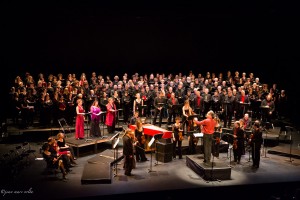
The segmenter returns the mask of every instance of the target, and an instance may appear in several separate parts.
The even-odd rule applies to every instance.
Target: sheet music
[[[194,133],[194,137],[203,137],[203,133]]]
[[[120,139],[118,137],[117,139],[113,145],[113,149],[115,149],[117,145],[118,144]]]
[[[149,141],[148,146],[148,147],[152,147],[151,146],[153,143],[155,139],[154,138],[153,136],[152,139]]]

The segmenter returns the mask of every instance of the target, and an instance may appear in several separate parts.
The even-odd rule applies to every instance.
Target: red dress
[[[107,110],[106,117],[106,123],[104,123],[108,126],[113,126],[114,124],[115,117],[116,113],[117,112],[111,110],[116,110],[116,108],[115,104],[110,104],[109,102],[106,106]]]
[[[75,139],[84,138],[84,115],[78,114],[77,114],[76,119],[75,134],[75,138],[77,138]],[[79,113],[85,113],[85,112],[82,106],[78,106],[79,110]]]

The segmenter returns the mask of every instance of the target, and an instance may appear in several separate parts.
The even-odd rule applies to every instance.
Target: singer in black
[[[223,127],[226,128],[226,127],[230,128],[233,115],[234,115],[235,107],[235,97],[234,97],[231,89],[229,87],[228,90],[228,94],[226,95],[225,96],[222,103],[222,111],[224,118],[224,123]]]
[[[162,91],[160,91],[158,96],[154,99],[154,105],[155,111],[153,121],[153,125],[157,124],[156,123],[157,116],[159,115],[159,125],[157,126],[161,127],[162,119],[163,114],[164,110],[165,101],[164,94]]]
[[[260,127],[260,122],[257,120],[256,120],[253,125],[253,129],[251,134],[250,137],[249,142],[251,147],[252,155],[252,159],[253,163],[252,168],[257,169],[255,168],[259,168],[260,160],[260,151],[263,140],[262,135],[262,131]]]
[[[244,144],[244,132],[242,128],[240,127],[240,123],[239,121],[235,121],[234,123],[233,134],[233,146],[234,162],[237,162],[235,163],[240,164],[241,156],[243,152]]]
[[[134,133],[131,129],[127,129],[123,138],[123,153],[125,160],[124,165],[125,171],[125,175],[128,176],[132,176],[131,172],[134,167],[134,149],[133,142],[135,135],[134,137]]]
[[[167,122],[169,126],[171,124],[171,120],[174,125],[175,121],[176,115],[178,115],[178,110],[176,106],[179,104],[178,100],[175,96],[175,94],[176,93],[172,92],[170,97],[167,101],[168,108],[168,112],[169,116],[168,117],[168,122]]]

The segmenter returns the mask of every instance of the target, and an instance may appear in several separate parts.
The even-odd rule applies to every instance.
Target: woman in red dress
[[[84,139],[84,119],[85,111],[82,105],[83,104],[83,100],[82,99],[78,99],[77,102],[76,112],[77,114],[76,118],[75,133],[75,138],[78,139]]]
[[[106,105],[107,111],[106,116],[106,120],[105,124],[107,125],[107,129],[108,133],[114,133],[115,129],[115,125],[116,111],[117,111],[116,108],[116,104],[115,106],[113,98],[108,98],[108,104]]]

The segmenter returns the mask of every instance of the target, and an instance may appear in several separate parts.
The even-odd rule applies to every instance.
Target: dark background
[[[1,63],[2,75],[1,82],[7,95],[9,89],[12,85],[14,78],[18,75],[24,76],[28,70],[36,79],[38,73],[52,74],[63,73],[65,77],[69,72],[79,74],[85,72],[89,78],[92,71],[105,75],[121,75],[125,72],[131,74],[137,72],[141,74],[155,72],[168,74],[182,72],[187,75],[190,69],[196,74],[210,72],[223,73],[227,71],[252,72],[265,83],[277,83],[281,89],[286,89],[291,103],[291,115],[296,118],[298,110],[296,98],[297,92],[298,75],[295,71],[299,63],[299,30],[299,13],[294,2],[270,1],[257,2],[253,1],[229,1],[219,2],[215,1],[203,2],[190,1],[158,2],[152,1],[140,3],[88,1],[63,3],[50,3],[46,1],[42,3],[18,3],[4,0],[1,4],[1,43],[2,55]]]

